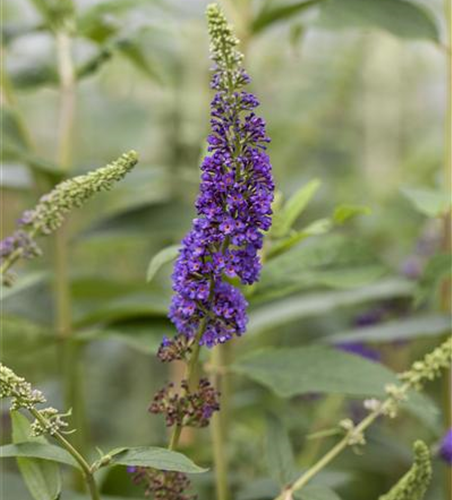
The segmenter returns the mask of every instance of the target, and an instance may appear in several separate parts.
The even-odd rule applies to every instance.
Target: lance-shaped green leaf
[[[125,57],[139,70],[149,78],[161,83],[163,81],[159,71],[157,70],[155,61],[151,61],[149,57],[145,52],[137,41],[130,38],[124,38],[115,42],[118,51]]]
[[[52,445],[46,442],[32,441],[28,442],[20,442],[16,444],[11,444],[0,446],[0,458],[24,457],[29,458],[35,458],[60,463],[74,467],[78,467],[77,463],[71,455],[64,449],[58,446]]]
[[[151,260],[148,266],[147,273],[147,282],[152,281],[155,276],[160,268],[164,265],[168,263],[173,261],[177,256],[179,252],[180,246],[178,245],[173,245],[163,249],[156,254]]]
[[[432,315],[420,315],[406,319],[397,320],[386,323],[368,326],[345,331],[328,336],[325,340],[330,343],[351,342],[389,342],[401,340],[407,340],[420,337],[436,336],[451,330],[450,316],[446,315],[436,314]]]
[[[283,397],[291,397],[310,392],[345,394],[351,396],[374,396],[384,394],[384,384],[394,380],[393,374],[381,365],[367,360],[361,357],[328,347],[320,346],[309,346],[305,347],[270,349],[257,352],[238,360],[232,367],[234,372],[243,374],[270,388],[277,394]]]
[[[92,56],[88,59],[80,64],[76,71],[78,80],[88,77],[98,72],[102,68],[104,64],[111,60],[113,55],[113,51],[110,47],[106,46],[100,49],[96,54]]]
[[[438,42],[439,38],[439,29],[431,12],[425,7],[413,2],[405,0],[334,0],[321,3],[320,16],[316,24],[329,29],[372,28],[382,29],[398,37],[406,39],[423,39]]]
[[[418,305],[425,301],[437,302],[441,287],[444,283],[452,277],[452,254],[437,254],[429,260],[418,283],[418,287],[415,294],[415,305]]]
[[[58,500],[61,490],[61,480],[59,468],[57,464],[45,460],[33,458],[26,458],[23,456],[17,456],[17,463],[20,471],[29,491],[35,500]],[[21,442],[30,440],[35,443],[48,444],[44,437],[34,438],[30,438],[30,423],[26,417],[16,411],[11,412],[13,442],[17,444]]]
[[[296,478],[297,470],[295,466],[295,461],[292,448],[287,431],[282,422],[278,417],[272,414],[268,414],[266,418],[266,453],[268,469],[270,475],[282,488],[289,484]]]
[[[37,10],[41,15],[47,26],[53,30],[58,30],[65,21],[73,16],[75,11],[73,0],[31,0]]]
[[[248,332],[254,334],[278,328],[304,318],[328,313],[337,309],[373,301],[398,297],[412,297],[414,285],[406,280],[384,280],[365,286],[350,290],[327,291],[294,296],[256,307],[251,310],[249,317]]]
[[[186,456],[181,453],[169,450],[165,448],[153,447],[137,447],[135,448],[122,448],[114,450],[107,454],[112,456],[111,464],[115,464],[129,466],[139,466],[155,468],[161,470],[176,471],[186,473],[202,473],[208,470],[198,466]]]
[[[386,384],[397,383],[397,376],[390,370],[381,364],[369,360],[359,356],[350,354],[334,348],[319,346],[308,346],[306,347],[271,349],[256,352],[240,359],[230,368],[233,372],[246,376],[267,387],[280,397],[289,398],[294,396],[313,392],[339,394],[354,397],[369,397],[386,398],[385,390]],[[411,392],[406,407],[431,427],[437,425],[438,412],[434,404],[426,398],[415,392]]]
[[[279,239],[271,245],[267,253],[267,259],[273,258],[289,250],[296,245],[307,238],[324,234],[331,230],[333,226],[332,222],[328,217],[314,221],[303,229],[291,232],[290,235]]]
[[[277,498],[280,493],[280,489],[275,481],[269,478],[261,478],[250,481],[246,484],[243,490],[238,492],[237,496],[237,500],[260,500]],[[309,484],[300,491],[294,492],[293,497],[294,499],[311,500],[340,500],[339,496],[328,486],[316,483],[316,478],[313,479],[313,484]],[[319,478],[323,478],[321,481],[328,477],[329,474],[336,476],[337,472],[330,473],[325,471],[320,473]]]
[[[261,279],[256,288],[255,299],[263,300],[288,295],[311,286],[326,286],[334,288],[349,288],[357,286],[361,286],[373,281],[384,273],[385,269],[368,245],[355,239],[345,238],[339,235],[327,235],[312,239],[268,261],[262,272]]]
[[[289,20],[293,17],[315,6],[325,0],[304,0],[293,3],[288,3],[286,2],[283,4],[275,2],[269,6],[264,7],[258,14],[252,23],[252,32],[255,34],[261,32],[274,24]]]
[[[146,0],[105,0],[93,4],[87,8],[78,16],[77,23],[78,34],[91,40],[98,43],[102,43],[112,36],[117,34],[121,28],[123,23],[120,17],[141,4],[150,3]],[[154,1],[153,4],[158,3]]]
[[[429,217],[439,217],[450,211],[452,203],[451,193],[440,189],[412,188],[405,187],[400,189],[401,193],[409,200],[417,211]]]
[[[281,237],[287,235],[294,223],[301,214],[320,186],[321,184],[319,180],[314,179],[300,189],[291,196],[282,209],[275,214],[273,222],[273,226],[271,232],[272,236],[277,237]]]
[[[334,212],[333,219],[336,224],[341,225],[347,221],[360,215],[366,215],[371,213],[370,208],[365,206],[359,205],[353,205],[345,204],[339,206],[335,208]]]
[[[2,131],[2,155],[3,161],[9,160],[23,163],[32,168],[52,175],[53,179],[58,179],[58,168],[50,162],[38,156],[29,149],[29,139],[17,115],[14,110],[2,105],[0,116],[0,124]]]
[[[294,499],[301,500],[340,500],[340,498],[334,491],[327,487],[322,485],[314,485],[309,484],[300,491],[294,492]]]

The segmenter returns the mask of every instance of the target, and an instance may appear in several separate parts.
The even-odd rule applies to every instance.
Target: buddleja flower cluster
[[[155,500],[192,500],[197,497],[184,493],[191,485],[190,481],[186,475],[180,472],[166,471],[161,471],[153,468],[137,467],[129,467],[128,472],[132,475],[132,479],[135,484],[144,486],[145,490],[145,496],[151,496]]]
[[[193,222],[192,229],[183,240],[172,278],[174,292],[169,316],[179,332],[173,339],[164,338],[158,353],[159,359],[164,362],[183,360],[189,365],[197,356],[201,345],[212,347],[244,333],[247,321],[246,311],[247,303],[241,291],[232,284],[231,279],[249,286],[258,279],[261,266],[258,253],[263,243],[263,233],[270,228],[274,187],[269,159],[265,151],[268,141],[264,121],[255,115],[254,110],[259,104],[254,96],[242,89],[250,80],[241,66],[243,56],[236,48],[238,41],[217,5],[210,5],[207,10],[213,67],[212,86],[216,93],[211,105],[211,133],[208,138],[208,153],[202,165],[200,193],[196,202],[198,216]],[[167,426],[175,426],[180,429],[185,426],[206,427],[214,412],[219,410],[219,392],[203,377],[194,389],[189,370],[188,380],[181,381],[181,395],[174,390],[174,384],[169,384],[157,393],[150,406],[150,412],[164,415]],[[134,471],[134,481],[146,484],[146,492],[161,500],[188,500],[192,498],[183,493],[189,484],[184,474],[169,472],[157,472],[151,469],[140,468]]]
[[[49,193],[41,197],[35,209],[25,211],[18,223],[18,228],[12,236],[7,237],[0,242],[0,255],[2,263],[3,280],[8,285],[10,281],[6,273],[8,260],[12,263],[19,258],[30,258],[40,255],[40,251],[34,239],[35,237],[49,235],[62,225],[65,217],[72,209],[80,207],[97,192],[104,191],[111,189],[115,183],[121,180],[138,162],[137,153],[130,151],[108,165],[85,175],[78,176],[60,183]]]
[[[380,497],[379,500],[423,500],[432,478],[431,456],[427,445],[422,441],[416,441],[414,444],[414,463],[410,469],[388,493]]]
[[[182,247],[174,269],[173,280],[174,293],[169,315],[181,335],[210,347],[244,333],[247,321],[246,310],[247,304],[240,290],[231,284],[228,279],[236,278],[243,284],[250,285],[258,279],[261,266],[258,253],[263,243],[263,233],[269,229],[271,224],[271,206],[274,188],[269,158],[265,151],[269,139],[266,134],[264,120],[256,115],[254,111],[259,104],[255,96],[242,89],[251,80],[241,66],[243,56],[236,48],[238,41],[217,5],[210,5],[207,10],[213,67],[212,87],[217,92],[211,104],[211,133],[208,138],[208,153],[202,165],[200,193],[196,203],[198,217],[194,220],[192,229],[182,241]]]
[[[43,409],[37,410],[35,405],[46,403],[46,399],[40,391],[32,388],[31,384],[24,379],[15,374],[14,371],[0,363],[0,399],[7,398],[11,398],[11,410],[18,410],[22,408],[32,412],[36,416],[36,420],[31,424],[31,431],[33,436],[39,436],[43,434],[48,434],[52,435],[65,429],[68,425],[64,418],[69,414],[61,414],[55,408],[49,407]]]
[[[174,384],[170,383],[156,394],[148,410],[152,413],[165,415],[166,424],[169,428],[174,425],[183,426],[199,427],[200,428],[208,426],[211,417],[214,412],[219,410],[219,394],[205,377],[199,381],[198,387],[196,391],[190,391],[187,380],[183,380],[181,384],[183,391],[183,395],[180,395],[174,391]]]

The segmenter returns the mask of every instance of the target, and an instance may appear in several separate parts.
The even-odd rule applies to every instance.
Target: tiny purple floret
[[[443,438],[440,444],[439,453],[439,455],[444,461],[450,465],[452,465],[452,428],[448,430],[448,431]]]

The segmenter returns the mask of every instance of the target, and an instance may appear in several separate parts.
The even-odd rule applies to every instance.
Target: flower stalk
[[[222,405],[221,412],[213,415],[211,425],[211,435],[213,450],[215,469],[215,480],[216,484],[217,500],[228,500],[229,494],[227,471],[227,461],[225,431],[226,413],[228,405],[227,397],[229,396],[227,388],[224,387],[225,375],[223,372],[224,362],[224,348],[231,344],[217,346],[212,352],[211,361],[214,372],[214,388],[223,395],[221,401]]]
[[[94,472],[92,468],[82,455],[77,450],[59,431],[55,431],[52,435],[56,441],[58,441],[60,445],[70,453],[79,465],[81,469],[85,484],[92,500],[101,500],[101,499],[94,476]],[[29,411],[43,427],[48,427],[49,423],[45,418],[43,418],[39,411],[34,408],[30,408]]]
[[[342,452],[350,446],[355,446],[365,444],[364,432],[381,416],[396,417],[399,406],[407,398],[409,390],[421,390],[426,383],[439,377],[441,371],[449,368],[452,362],[452,337],[425,356],[423,360],[415,362],[409,370],[399,375],[402,385],[391,384],[386,387],[387,399],[382,402],[375,400],[365,401],[365,407],[372,411],[356,426],[349,420],[341,422],[341,427],[346,431],[345,436],[301,476],[289,486],[285,488],[275,500],[291,500],[295,492],[304,488],[310,481]]]
[[[64,430],[68,425],[64,419],[68,414],[61,414],[55,409],[50,407],[37,410],[36,405],[45,403],[46,399],[40,391],[32,388],[31,384],[27,382],[24,378],[17,376],[12,370],[0,363],[0,399],[7,398],[11,398],[11,410],[15,410],[23,409],[29,412],[35,419],[31,426],[31,431],[33,436],[48,434],[54,438],[65,449],[71,454],[80,467],[86,487],[90,494],[92,500],[100,500],[100,496],[98,490],[94,477],[95,467],[90,465],[79,451],[65,438],[63,434],[69,432]]]
[[[18,227],[15,233],[0,242],[1,260],[0,271],[4,284],[11,284],[12,279],[7,273],[20,258],[33,258],[41,254],[35,240],[38,237],[47,236],[61,228],[67,215],[75,208],[83,206],[95,193],[111,189],[115,182],[119,181],[132,170],[139,160],[135,151],[130,151],[108,165],[89,173],[66,180],[59,184],[49,193],[41,197],[34,209],[25,211],[18,223]]]
[[[182,397],[166,389],[159,391],[150,407],[151,413],[165,413],[167,426],[175,425],[168,446],[173,450],[177,448],[184,424],[202,428],[219,409],[216,398],[220,384],[218,376],[214,387],[197,377],[197,368],[201,347],[215,348],[215,356],[225,343],[245,332],[247,320],[245,296],[236,284],[251,285],[258,280],[261,267],[260,256],[264,234],[270,227],[274,186],[269,158],[266,152],[267,138],[264,121],[253,112],[259,104],[254,95],[243,90],[250,80],[242,66],[243,56],[237,49],[238,41],[218,5],[213,4],[207,7],[208,28],[211,42],[210,49],[213,63],[211,85],[216,92],[211,105],[211,133],[208,137],[208,153],[202,164],[200,192],[196,204],[198,217],[194,219],[192,229],[185,237],[173,272],[173,295],[169,317],[178,330],[178,335],[172,339],[165,338],[157,354],[161,361],[183,360],[186,364],[186,377],[182,382]],[[216,414],[213,426],[214,455],[218,498],[224,500],[228,497],[225,444],[220,417]],[[179,410],[188,404],[192,404],[199,409],[198,420],[184,419]]]

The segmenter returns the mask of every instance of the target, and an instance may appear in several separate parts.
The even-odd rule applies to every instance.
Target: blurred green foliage
[[[279,197],[261,282],[247,292],[250,305],[249,333],[232,348],[239,359],[234,369],[228,452],[233,497],[239,500],[266,499],[278,493],[276,478],[268,473],[262,450],[283,447],[280,453],[296,472],[326,449],[332,438],[313,443],[305,435],[329,427],[358,408],[350,396],[367,395],[433,345],[446,331],[450,317],[439,311],[440,286],[450,269],[450,255],[441,248],[444,215],[450,208],[450,198],[442,190],[444,83],[444,25],[441,1],[375,0],[226,0],[222,2],[242,38],[247,67],[272,139],[270,150]],[[102,194],[70,218],[70,273],[75,333],[72,341],[82,353],[77,371],[85,404],[90,449],[129,445],[166,445],[163,421],[146,413],[148,401],[170,374],[154,357],[162,336],[174,332],[166,316],[170,296],[171,257],[193,218],[200,163],[209,126],[208,42],[203,14],[207,2],[200,0],[77,0],[73,2],[5,0],[3,7],[2,146],[2,237],[10,233],[18,216],[62,177],[56,158],[58,135],[58,71],[52,34],[69,15],[77,80],[73,175],[83,173],[132,148],[140,152],[140,165],[113,192]],[[19,266],[16,287],[2,291],[2,359],[45,391],[55,406],[62,407],[62,390],[54,326],[52,251],[50,243],[42,259]],[[416,437],[435,443],[446,426],[440,384],[434,384],[419,405],[428,413],[426,426],[406,412],[398,421],[378,424],[370,433],[362,456],[348,452],[306,490],[304,500],[377,498],[391,487],[410,462],[411,443]],[[124,468],[116,467],[100,478],[103,494],[124,498],[141,497],[142,491],[128,480]],[[378,349],[385,367],[360,359],[323,346],[354,337]],[[212,463],[208,432],[200,431],[183,448],[199,465]],[[17,480],[15,464],[8,461],[3,472],[5,498],[24,500],[31,498]],[[434,457],[434,481],[426,500],[446,500],[441,480],[446,468]],[[304,370],[303,354],[313,367],[312,380],[289,390],[278,389],[278,374],[293,384]],[[209,473],[192,478],[201,498],[213,498],[213,475]],[[274,375],[266,368],[276,353],[258,354],[257,349],[277,347],[287,353]],[[342,368],[352,389],[324,387],[314,367],[331,383]],[[359,317],[384,311],[369,331],[359,323]],[[2,414],[2,442],[10,442],[8,417]],[[249,355],[265,364],[258,375],[246,361]],[[269,462],[272,473],[287,474],[287,465]],[[341,396],[314,397],[311,392],[339,392]],[[270,410],[284,418],[264,417]],[[61,499],[85,498],[65,493]]]

